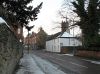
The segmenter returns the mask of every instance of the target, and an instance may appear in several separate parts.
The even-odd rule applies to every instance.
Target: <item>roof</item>
[[[59,38],[65,38],[69,37],[70,38],[75,37],[67,32],[59,32],[53,35],[51,35],[47,37],[47,41],[54,39],[58,37]]]
[[[50,35],[47,37],[47,41],[54,39],[60,35],[62,33],[60,32],[57,33],[52,35]]]
[[[57,37],[74,37],[74,36],[68,33],[68,32],[64,32]]]

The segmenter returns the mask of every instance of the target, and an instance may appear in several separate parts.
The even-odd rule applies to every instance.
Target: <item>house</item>
[[[59,32],[55,34],[48,37],[46,43],[46,51],[56,52],[65,53],[69,53],[67,52],[72,53],[74,48],[74,47],[81,46],[82,45],[81,41],[78,41],[80,40],[76,38],[78,37],[74,37],[74,36],[70,34],[69,24],[66,18],[66,21],[62,21],[61,26],[61,32]]]
[[[67,19],[66,17],[66,21],[62,21],[61,24],[61,32],[59,32],[55,34],[48,37],[46,43],[46,51],[54,52],[65,53],[73,53],[74,50],[73,49],[78,46],[81,46],[82,44],[80,40],[76,37],[74,37],[74,36],[70,34],[69,24],[67,20]]]
[[[82,45],[81,40],[80,42],[77,38],[65,31],[66,32],[60,32],[54,35],[51,36],[51,38],[50,36],[46,42],[46,51],[55,52],[60,52],[58,53],[62,52],[65,53],[68,51],[66,50],[70,48],[73,49],[73,47],[81,46]]]
[[[36,42],[37,34],[34,32],[31,33],[33,34],[28,34],[30,35],[24,38],[24,43],[25,45],[29,45],[32,49],[36,49],[37,47],[36,43],[37,41]]]

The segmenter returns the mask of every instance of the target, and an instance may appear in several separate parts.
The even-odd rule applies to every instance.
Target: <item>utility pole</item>
[[[31,31],[31,30],[34,26],[35,25],[32,26],[28,27],[30,26],[25,26],[28,31],[28,54],[29,52],[29,31]]]

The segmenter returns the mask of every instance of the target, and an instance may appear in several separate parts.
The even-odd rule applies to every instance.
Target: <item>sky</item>
[[[41,9],[39,14],[38,15],[38,19],[34,21],[29,23],[30,27],[31,25],[35,25],[35,27],[30,31],[32,32],[33,31],[37,33],[39,31],[39,27],[42,27],[46,33],[50,35],[51,34],[53,34],[60,31],[60,28],[54,28],[56,27],[60,24],[54,22],[56,22],[61,21],[59,16],[58,13],[59,9],[60,10],[63,3],[63,0],[35,0],[29,5],[33,5],[33,7],[35,7],[41,3],[42,1],[43,3],[43,5]],[[24,30],[24,36],[28,35],[27,34],[27,30],[25,28]]]
[[[78,16],[76,14],[71,11],[75,8],[73,8],[71,2],[74,0],[66,0],[66,8],[67,9],[62,8],[65,6],[64,3],[65,0],[33,0],[32,3],[28,4],[31,5],[34,7],[35,7],[41,3],[42,1],[43,3],[41,10],[40,8],[40,13],[38,15],[38,19],[29,23],[29,26],[35,25],[34,28],[29,32],[31,33],[32,32],[36,32],[37,33],[38,32],[40,27],[42,27],[45,32],[49,35],[54,34],[61,31],[61,26],[60,28],[61,25],[60,24],[63,19],[59,13],[59,11],[63,11],[63,9],[64,9],[65,13],[62,14],[68,14],[63,16],[66,16],[70,19],[74,19],[75,20],[75,17],[73,16]],[[70,33],[74,35],[72,36],[74,36],[81,33],[81,29],[80,31],[79,27],[75,27],[75,28],[70,30]],[[27,32],[27,31],[24,27],[24,35],[26,38]],[[77,17],[76,19],[79,20]]]

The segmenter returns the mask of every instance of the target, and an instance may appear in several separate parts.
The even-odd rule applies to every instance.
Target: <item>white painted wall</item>
[[[61,45],[62,46],[79,46],[83,44],[78,40],[74,38],[57,38],[52,40],[46,41],[46,51],[55,52],[60,52]]]
[[[60,52],[59,43],[59,39],[57,38],[58,39],[54,39],[54,45],[53,52]]]
[[[53,46],[52,48],[53,44],[53,40],[48,40],[50,41],[46,41],[46,51],[52,51],[52,50]]]
[[[59,38],[60,40],[60,44],[63,43],[63,46],[79,46],[83,44],[78,40],[75,38]]]
[[[47,51],[56,52],[60,52],[60,45],[59,47],[60,43],[59,45],[59,39],[57,38],[58,39],[49,40],[51,41],[46,41],[46,49]]]

